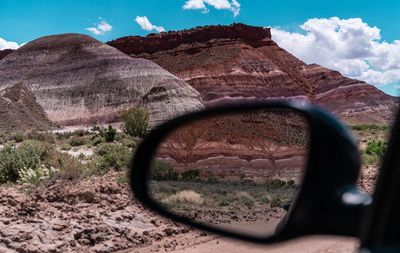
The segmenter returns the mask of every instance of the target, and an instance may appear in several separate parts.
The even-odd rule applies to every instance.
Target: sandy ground
[[[351,238],[329,237],[331,238],[323,237],[308,237],[270,246],[254,244],[223,238],[216,238],[206,242],[198,244],[198,245],[182,249],[172,251],[170,252],[183,253],[195,253],[218,252],[243,253],[241,252],[264,253],[344,253],[357,252],[357,240]]]
[[[121,252],[239,252],[293,252],[318,253],[353,252],[357,244],[355,240],[344,238],[325,239],[315,238],[309,238],[293,241],[277,246],[264,246],[226,239],[195,230],[162,218],[142,207],[138,202],[133,199],[129,189],[126,184],[118,183],[119,174],[111,172],[103,176],[79,182],[55,182],[44,187],[28,190],[20,186],[0,187],[0,252]]]

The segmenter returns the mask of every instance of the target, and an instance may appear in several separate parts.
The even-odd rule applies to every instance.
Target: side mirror
[[[369,196],[358,191],[356,185],[360,167],[360,160],[355,142],[346,128],[327,113],[316,107],[305,103],[281,102],[264,102],[262,103],[248,103],[214,108],[188,114],[169,121],[153,130],[143,141],[136,151],[130,175],[131,186],[136,198],[146,206],[160,214],[179,222],[198,228],[228,236],[255,242],[277,242],[300,236],[314,234],[324,234],[358,236],[363,210],[372,202]]]

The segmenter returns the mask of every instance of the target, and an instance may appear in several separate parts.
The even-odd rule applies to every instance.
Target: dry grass
[[[204,201],[200,194],[199,194],[196,192],[189,190],[183,190],[162,200],[163,203],[168,205],[179,204],[183,204],[181,203],[188,204],[194,204],[199,205],[203,204]]]

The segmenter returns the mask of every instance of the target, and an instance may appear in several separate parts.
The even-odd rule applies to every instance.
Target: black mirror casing
[[[371,202],[371,198],[357,190],[356,185],[361,166],[358,150],[354,140],[348,129],[331,115],[318,107],[305,103],[282,101],[245,103],[217,107],[187,114],[171,120],[152,130],[137,149],[133,159],[130,174],[130,182],[133,193],[138,200],[147,207],[161,215],[179,222],[201,229],[227,236],[254,242],[265,243],[277,242],[305,235],[320,234],[358,236],[360,224],[365,209]],[[302,114],[309,123],[310,131],[309,153],[308,160],[301,188],[293,202],[285,219],[274,236],[266,238],[247,236],[230,231],[226,231],[195,222],[187,218],[176,215],[165,210],[152,200],[149,195],[147,181],[153,156],[160,142],[171,132],[182,125],[203,117],[215,116],[232,112],[242,112],[258,109],[290,109]]]

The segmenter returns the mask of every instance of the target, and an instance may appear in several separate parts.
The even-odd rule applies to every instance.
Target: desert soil
[[[22,186],[0,187],[0,251],[9,252],[157,252],[211,252],[216,250],[220,252],[318,252],[351,252],[356,246],[356,241],[349,239],[337,239],[323,240],[316,238],[298,240],[279,246],[267,247],[225,239],[183,226],[159,217],[142,207],[138,202],[133,199],[128,186],[125,182],[120,182],[123,175],[111,172],[103,176],[77,182],[52,182],[47,185],[32,189]]]

